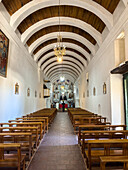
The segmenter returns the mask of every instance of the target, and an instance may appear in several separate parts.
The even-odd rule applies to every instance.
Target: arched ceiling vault
[[[48,75],[48,78],[52,78],[52,77],[55,73],[59,73],[62,74],[62,72],[65,73],[69,73],[73,75],[74,78],[75,76],[75,80],[78,76],[76,74],[69,69],[70,70],[66,69],[61,70],[63,69],[57,69],[53,71]]]
[[[84,71],[84,67],[80,62],[76,62],[76,60],[69,56],[65,56],[67,57],[63,57],[63,62],[61,63],[65,63],[63,64],[68,63],[73,65],[80,71]],[[54,63],[56,64],[57,62],[56,63],[56,59],[53,55],[53,57],[47,61],[42,65],[41,64],[41,69],[44,70],[46,69],[44,68],[46,68],[50,65]],[[76,64],[77,63],[79,64]]]
[[[77,63],[81,65],[81,67],[85,68],[87,63],[87,61],[81,57],[79,56],[75,53],[71,51],[67,51],[66,49],[66,56],[63,57],[63,59],[66,59],[70,60],[70,59]],[[54,52],[53,51],[49,53],[41,58],[41,59],[38,63],[39,67],[43,66],[47,61],[50,62],[50,59],[58,60],[55,58]]]
[[[52,71],[56,69],[61,68],[63,71],[63,68],[68,68],[72,70],[78,75],[81,73],[76,69],[76,68],[71,65],[67,64],[62,64],[64,65],[61,64],[57,64],[51,67],[48,67],[44,72],[46,76]]]
[[[73,71],[75,70],[66,66],[63,66],[63,68],[61,67],[56,68],[58,67],[56,67],[48,72],[47,75],[49,78],[52,74],[53,73],[57,71],[59,71],[63,72],[63,70],[70,72],[71,72],[77,77],[80,75],[75,71]]]
[[[126,7],[127,1],[128,0],[60,0],[60,16],[59,13],[59,0],[0,0],[3,4],[10,15],[10,24],[14,30],[14,31],[18,30],[21,35],[21,42],[27,47],[28,51],[35,61],[45,74],[52,82],[57,79],[58,75],[60,75],[62,68],[65,73],[65,76],[74,82],[79,76],[89,63],[92,58],[95,57],[95,54],[102,44],[102,34],[106,26],[108,31],[112,28],[113,24],[113,14],[116,8],[120,1],[122,1]],[[53,49],[57,42],[57,37],[59,30],[59,17],[60,19],[60,35],[61,33],[63,43],[66,47],[66,54],[63,58],[63,63],[57,63],[54,53]]]
[[[75,81],[75,80],[71,75],[67,74],[63,74],[63,77],[64,75],[65,79],[69,79],[70,81],[74,83]],[[51,82],[55,82],[56,80],[60,79],[60,78],[62,74],[58,74],[54,75],[51,79]]]
[[[79,66],[70,61],[63,61],[61,64],[55,61],[52,62],[46,66],[44,68],[42,65],[41,69],[44,71],[45,74],[49,69],[56,67],[54,66],[62,66],[60,67],[67,66],[65,65],[72,67],[70,68],[74,68],[77,72],[79,75],[81,73],[82,69],[79,67],[77,67]]]
[[[75,81],[76,77],[74,75],[69,72],[63,71],[63,74],[60,70],[60,72],[54,73],[52,75],[50,79],[51,79],[57,75],[59,74],[60,75],[66,75],[71,76]]]

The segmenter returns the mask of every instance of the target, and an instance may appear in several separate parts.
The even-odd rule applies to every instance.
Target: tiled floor
[[[85,170],[85,167],[83,159],[81,155],[80,150],[77,144],[77,140],[75,134],[74,136],[72,125],[68,116],[67,112],[59,112],[56,117],[49,131],[46,135],[32,161],[28,169],[29,170]]]

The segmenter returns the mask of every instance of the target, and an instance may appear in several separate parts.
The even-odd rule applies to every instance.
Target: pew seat
[[[105,167],[106,163],[115,163],[119,162],[120,163],[124,163],[124,170],[128,170],[128,156],[103,156],[105,157],[100,157],[100,166],[101,170],[105,170]]]
[[[104,139],[106,140],[88,140],[87,143],[87,147],[85,149],[85,156],[87,165],[89,169],[90,170],[92,169],[92,163],[99,162],[100,164],[100,157],[103,156],[128,156],[128,139],[106,139],[108,140]]]
[[[16,167],[19,169],[17,170],[21,170],[21,168],[24,170],[25,170],[25,156],[26,156],[25,154],[21,154],[21,145],[19,144],[14,143],[12,144],[13,143],[3,144],[0,143],[0,167],[6,167],[8,168],[12,167]],[[16,154],[5,154],[4,150],[10,148],[13,150],[15,148],[17,152]]]

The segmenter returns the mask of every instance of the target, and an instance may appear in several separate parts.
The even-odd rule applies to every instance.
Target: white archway
[[[122,0],[122,1],[126,7],[128,4],[128,0]]]
[[[66,61],[64,61],[61,63],[55,62],[47,66],[48,67],[44,69],[43,65],[41,68],[41,70],[45,71],[44,72],[44,75],[48,69],[54,67],[56,65],[60,65],[60,64],[64,65],[68,64],[67,65],[73,66],[76,70],[77,69],[79,73],[80,74],[82,70],[76,65],[75,64],[70,62],[70,63]]]
[[[80,35],[76,34],[77,33],[67,32],[60,32],[60,35],[64,38],[70,38],[80,42],[82,42],[82,44],[86,46],[91,52],[94,57],[95,54],[95,46],[91,43],[85,38]],[[30,54],[32,55],[33,51],[40,45],[46,41],[56,38],[57,38],[58,32],[52,32],[54,33],[50,33],[43,36],[39,38],[30,45],[28,49]]]
[[[63,68],[62,65],[56,65],[58,66],[50,67],[46,70],[45,69],[45,73],[43,73],[47,76],[49,73],[50,72],[55,69],[60,68],[64,69]],[[72,71],[73,69],[75,73],[76,72],[79,76],[80,74],[74,67],[67,65],[65,67],[70,69],[71,67]]]
[[[59,75],[57,74],[61,75],[64,75],[65,74],[69,75],[75,80],[78,78],[76,77],[72,74],[68,72],[64,71],[63,74],[61,71],[57,73],[52,73],[54,74],[50,77],[48,78],[51,79],[55,76],[53,75]]]
[[[82,57],[74,52],[66,50],[66,56],[65,54],[64,58],[69,55],[70,55],[76,58],[77,59],[79,59],[84,65],[85,68],[87,65],[87,61]],[[40,59],[38,63],[39,67],[40,67],[40,66],[45,60],[54,55],[54,51],[52,52],[51,52],[45,55]],[[56,58],[56,57],[55,56],[55,58]],[[69,58],[70,58],[70,57],[69,56]]]
[[[60,25],[68,25],[77,27],[87,32],[96,40],[98,45],[100,46],[102,42],[102,37],[100,33],[93,27],[89,24],[81,20],[73,18],[67,17],[60,17]],[[26,30],[21,36],[21,41],[22,41],[24,45],[27,41],[33,34],[42,29],[49,26],[58,25],[59,19],[59,17],[53,17],[51,18],[45,19],[38,22],[33,25]]]
[[[52,74],[56,73],[57,71],[59,73],[66,72],[71,74],[76,78],[79,76],[77,75],[72,71],[69,69],[63,69],[63,71],[60,67],[59,69],[54,70],[46,77],[51,78]]]
[[[68,79],[72,82],[74,83],[76,81],[72,76],[65,74],[62,75],[67,79]],[[58,74],[54,76],[51,80],[51,82],[54,82],[59,79],[58,75],[59,76],[62,74]]]
[[[70,62],[76,63],[76,67],[78,67],[79,68],[80,67],[82,69],[82,72],[84,70],[84,66],[79,62],[78,61],[68,56],[65,56],[63,57],[63,62],[62,63],[65,63],[65,60],[69,60]],[[39,68],[41,66],[41,69],[44,70],[45,67],[50,64],[50,63],[55,62],[57,63],[57,60],[56,57],[50,59],[44,63],[42,66],[41,65],[39,65]],[[80,66],[78,67],[78,66]],[[77,62],[77,63],[76,62]]]
[[[63,43],[66,47],[75,49],[81,53],[87,58],[88,62],[89,62],[92,56],[85,50],[81,47],[77,45],[72,43],[65,42]],[[51,49],[53,49],[56,44],[57,43],[52,43],[54,44],[50,44],[46,46],[37,52],[34,56],[34,60],[37,61],[40,56],[47,51]]]
[[[61,5],[68,5],[80,7],[92,12],[93,13],[99,17],[105,24],[108,28],[109,31],[112,28],[113,24],[113,18],[112,14],[100,5],[97,3],[91,0],[70,0],[66,0],[61,2]],[[12,15],[10,21],[10,25],[16,30],[19,24],[28,16],[34,12],[38,10],[46,7],[55,6],[59,4],[59,1],[57,0],[45,0],[41,1],[39,0],[35,0],[28,3],[21,8]]]

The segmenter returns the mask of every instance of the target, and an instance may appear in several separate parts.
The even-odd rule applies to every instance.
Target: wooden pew
[[[127,139],[128,134],[128,130],[110,130],[106,131],[102,130],[103,131],[83,131],[82,134],[82,140],[81,142],[82,152],[84,155],[85,158],[85,152],[84,152],[86,147],[86,143],[88,139],[103,139],[101,140],[106,139]]]
[[[118,130],[119,129],[126,130],[126,125],[81,125],[79,126],[78,141],[79,145],[82,138],[82,131],[93,130],[93,131],[96,130]]]
[[[93,125],[91,124],[98,125],[107,125],[105,124],[109,122],[106,122],[106,118],[104,117],[83,117],[79,116],[79,118],[74,119],[73,122],[74,131],[77,132],[77,128],[78,129],[80,125]]]
[[[24,170],[25,170],[25,154],[21,154],[21,145],[16,143],[11,144],[13,143],[4,144],[0,143],[0,167],[8,167],[8,168],[12,167],[16,167],[19,169],[17,170],[21,170],[21,165],[23,169]],[[15,154],[5,154],[4,152],[5,148],[7,150],[9,148],[11,148],[13,152],[13,149],[16,149],[17,153]]]
[[[100,166],[101,170],[105,170],[105,167],[106,163],[115,163],[119,162],[120,163],[124,163],[124,170],[128,170],[128,156],[103,156],[105,157],[100,157]]]
[[[40,141],[42,139],[43,135],[43,130],[42,126],[43,128],[42,122],[26,122],[24,123],[0,123],[0,126],[3,127],[15,127],[13,126],[20,127],[38,127],[38,134],[40,138]]]
[[[48,123],[49,125],[48,121],[49,123],[48,117],[36,117],[28,116],[24,116],[21,118],[16,118],[16,120],[36,120],[45,119],[46,129],[48,133]]]
[[[39,145],[38,131],[38,127],[31,127],[25,126],[27,127],[23,126],[25,127],[0,127],[0,133],[23,133],[27,132],[28,133],[32,133],[32,141],[37,149],[38,143]]]
[[[88,140],[87,143],[87,150],[85,150],[87,166],[89,167],[89,170],[93,169],[92,168],[92,163],[95,162],[100,162],[100,157],[103,156],[128,156],[128,139],[108,139],[106,140]]]
[[[0,143],[20,143],[21,145],[21,150],[24,151],[26,152],[24,153],[28,153],[28,157],[30,161],[33,152],[32,139],[32,134],[30,133],[0,133]]]
[[[68,114],[71,121],[72,123],[73,121],[73,117],[76,116],[76,115],[89,117],[89,116],[94,117],[96,116],[96,114],[86,111],[79,111],[77,112],[69,112]]]
[[[10,120],[7,122],[12,123],[16,123],[14,122],[19,123],[25,123],[29,122],[27,123],[36,122],[41,122],[42,123],[43,133],[44,135],[45,133],[45,127],[46,129],[45,124],[45,119],[38,119],[34,120],[36,119],[32,120],[26,120],[22,119],[20,120]]]

